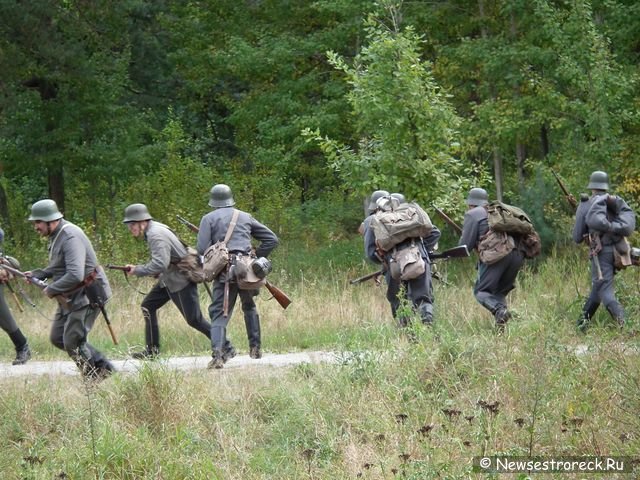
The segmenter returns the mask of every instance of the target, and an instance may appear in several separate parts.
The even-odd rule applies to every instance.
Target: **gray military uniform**
[[[238,296],[240,296],[247,332],[250,347],[260,347],[261,337],[259,318],[254,299],[258,292],[254,290],[241,290],[233,280],[229,281],[228,314],[225,318],[223,310],[226,272],[222,272],[214,281],[213,296],[212,303],[209,308],[209,314],[212,321],[211,338],[214,357],[221,356],[233,348],[226,336],[226,329]],[[227,244],[230,254],[249,255],[252,249],[252,238],[260,242],[255,251],[256,257],[267,257],[278,246],[278,238],[270,229],[256,220],[248,213],[240,211],[236,225]],[[235,209],[231,207],[220,207],[208,213],[201,219],[198,236],[197,249],[201,255],[210,246],[224,239]]]
[[[478,260],[478,275],[474,287],[474,296],[479,303],[493,314],[507,308],[506,295],[515,288],[515,281],[518,273],[524,261],[524,256],[520,248],[515,248],[506,257],[489,266]],[[469,251],[477,248],[481,238],[489,229],[487,209],[482,206],[476,206],[465,213],[461,236],[458,245],[467,245]]]
[[[100,282],[106,295],[105,302],[112,294],[107,278],[102,269],[98,267],[97,257],[89,239],[79,227],[61,218],[58,225],[49,237],[49,262],[46,268],[33,270],[32,276],[41,279],[53,279],[46,291],[69,298],[69,310],[59,305],[55,313],[50,333],[50,340],[53,345],[67,352],[76,362],[83,373],[87,373],[87,365],[91,369],[112,369],[104,355],[87,342],[87,336],[100,312],[99,306],[91,305],[86,295],[82,282],[93,273],[97,271],[97,278],[93,281]]]
[[[393,317],[397,319],[400,326],[405,326],[409,323],[407,317],[398,318],[398,311],[400,304],[399,294],[401,287],[405,287],[407,297],[412,303],[413,307],[419,314],[423,323],[431,324],[433,320],[434,302],[430,262],[428,252],[433,250],[442,233],[434,225],[429,235],[421,239],[413,239],[419,248],[421,255],[425,262],[425,272],[416,278],[406,281],[393,279],[387,269],[385,273],[385,279],[387,283],[387,290],[386,297],[390,304]],[[372,216],[368,216],[363,223],[364,231],[364,242],[365,254],[369,260],[379,264],[383,263],[376,251],[375,235],[370,225]],[[411,238],[399,244],[394,248],[401,250],[410,246]],[[391,251],[385,254],[384,262],[389,266]]]
[[[148,349],[160,350],[160,337],[157,311],[170,300],[174,303],[189,325],[209,338],[211,325],[204,317],[201,311],[197,289],[197,285],[189,280],[186,275],[178,270],[176,263],[187,254],[186,248],[174,232],[165,225],[153,220],[149,220],[144,236],[150,250],[151,258],[146,264],[136,266],[134,272],[135,276],[150,276],[157,277],[158,281],[143,300],[141,306],[145,323],[145,340]]]
[[[624,309],[615,296],[614,281],[615,270],[614,259],[614,245],[624,237],[630,235],[635,230],[635,215],[628,205],[620,198],[616,196],[614,212],[607,211],[606,200],[608,196],[605,191],[593,195],[587,200],[580,203],[576,212],[576,218],[572,234],[573,240],[577,243],[582,243],[586,235],[593,234],[600,236],[602,248],[596,257],[591,257],[591,290],[582,312],[584,319],[588,320],[592,318],[601,303],[604,304],[611,316],[620,323],[624,323]],[[602,280],[598,278],[596,259],[599,263],[602,276]]]

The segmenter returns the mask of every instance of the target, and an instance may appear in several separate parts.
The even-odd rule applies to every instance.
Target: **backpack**
[[[425,273],[426,269],[426,263],[422,256],[418,246],[412,241],[411,246],[398,251],[394,248],[389,260],[389,271],[392,278],[396,280],[408,281],[417,278]]]
[[[224,240],[216,242],[205,250],[203,256],[203,270],[206,281],[211,281],[219,275],[227,266],[229,262],[229,253],[226,245],[230,238],[237,222],[239,211],[234,209],[233,215],[224,238]]]
[[[518,234],[523,235],[528,234],[534,230],[533,224],[527,214],[521,209],[517,207],[505,204],[499,201],[493,201],[487,206],[489,228],[497,232],[503,232],[513,234]]]
[[[186,245],[187,252],[185,256],[184,256],[175,264],[178,270],[184,274],[192,283],[202,283],[206,281],[210,281],[205,274],[201,260],[196,250],[192,247]]]
[[[490,265],[496,263],[508,255],[515,247],[515,242],[513,237],[505,232],[500,232],[490,229],[480,238],[478,245],[478,252],[480,261],[486,265]]]
[[[522,235],[520,239],[519,246],[520,249],[523,253],[525,258],[530,259],[534,258],[541,253],[541,240],[538,234],[534,229],[530,233]]]
[[[420,206],[413,202],[409,203],[402,203],[386,211],[378,211],[373,217],[370,225],[373,231],[377,246],[385,251],[389,251],[398,244],[409,238],[419,238],[428,236],[431,231],[433,226],[428,215]]]

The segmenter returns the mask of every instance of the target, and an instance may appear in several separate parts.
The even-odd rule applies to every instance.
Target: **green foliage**
[[[455,157],[458,145],[456,129],[459,119],[449,104],[446,95],[433,77],[430,64],[421,60],[419,48],[422,40],[410,26],[399,32],[399,25],[388,28],[372,14],[366,24],[367,42],[350,66],[344,57],[334,52],[327,53],[330,63],[345,74],[351,89],[347,97],[351,106],[354,126],[360,137],[356,149],[328,137],[322,137],[319,130],[305,129],[304,136],[318,144],[346,186],[360,195],[365,195],[380,187],[402,192],[409,198],[426,203],[450,193],[466,189],[469,183],[464,181],[459,162]],[[392,21],[396,21],[396,6],[391,1],[386,7]]]

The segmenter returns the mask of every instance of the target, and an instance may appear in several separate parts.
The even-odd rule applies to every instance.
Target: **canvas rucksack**
[[[524,235],[529,233],[534,230],[533,224],[527,214],[520,208],[503,203],[499,201],[493,201],[487,207],[489,228],[497,232],[503,232],[511,234],[515,234]]]
[[[483,248],[489,247],[490,253],[485,253],[485,255],[493,259],[501,254],[506,257],[508,246],[512,243],[517,246],[519,250],[523,252],[524,257],[529,259],[534,258],[541,253],[541,240],[538,234],[535,230],[532,222],[527,214],[520,208],[497,201],[493,201],[487,206],[488,220],[490,231],[507,235],[512,238],[512,242],[506,242],[503,236],[488,238],[484,245],[481,243],[478,247],[479,251]]]
[[[433,227],[428,215],[420,206],[413,202],[409,203],[403,203],[390,209],[377,212],[373,217],[370,225],[373,230],[377,246],[385,251],[389,251],[398,244],[410,238],[419,238],[428,236]]]
[[[483,264],[490,265],[496,263],[508,255],[515,247],[515,242],[512,236],[504,232],[498,232],[490,228],[480,239],[478,246],[479,259]]]

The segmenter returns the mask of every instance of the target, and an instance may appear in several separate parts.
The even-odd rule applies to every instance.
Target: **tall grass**
[[[85,386],[78,377],[2,379],[0,402],[0,469],[3,479],[196,479],[351,478],[456,479],[475,478],[471,458],[476,455],[635,455],[640,449],[638,320],[640,269],[629,269],[618,275],[618,290],[628,309],[628,325],[620,332],[601,311],[587,334],[577,333],[574,324],[589,286],[586,260],[573,252],[553,253],[543,262],[526,265],[509,300],[515,315],[504,335],[495,336],[491,316],[474,301],[471,291],[474,274],[473,261],[442,264],[439,272],[447,284],[435,282],[436,320],[433,329],[415,325],[409,334],[394,327],[382,285],[349,286],[348,280],[370,269],[356,262],[346,269],[328,268],[320,275],[275,273],[273,282],[285,289],[295,302],[285,311],[263,291],[259,298],[265,350],[275,352],[323,348],[337,352],[338,363],[281,369],[261,367],[215,371],[177,372],[158,361],[144,365],[136,375],[118,374],[94,387]],[[96,324],[91,341],[115,359],[143,343],[140,297],[126,284],[115,279],[116,295],[109,309],[122,345],[112,346],[104,325]],[[164,355],[209,354],[207,339],[188,327],[172,305],[160,311]],[[66,358],[47,344],[48,322],[30,309],[17,316],[36,352],[35,359]],[[241,312],[234,313],[229,334],[240,350],[248,350]],[[13,350],[6,337],[0,337],[0,358],[9,362]],[[54,306],[41,300],[39,307],[46,315]],[[616,478],[610,474],[587,478]],[[557,478],[584,478],[559,474]]]

